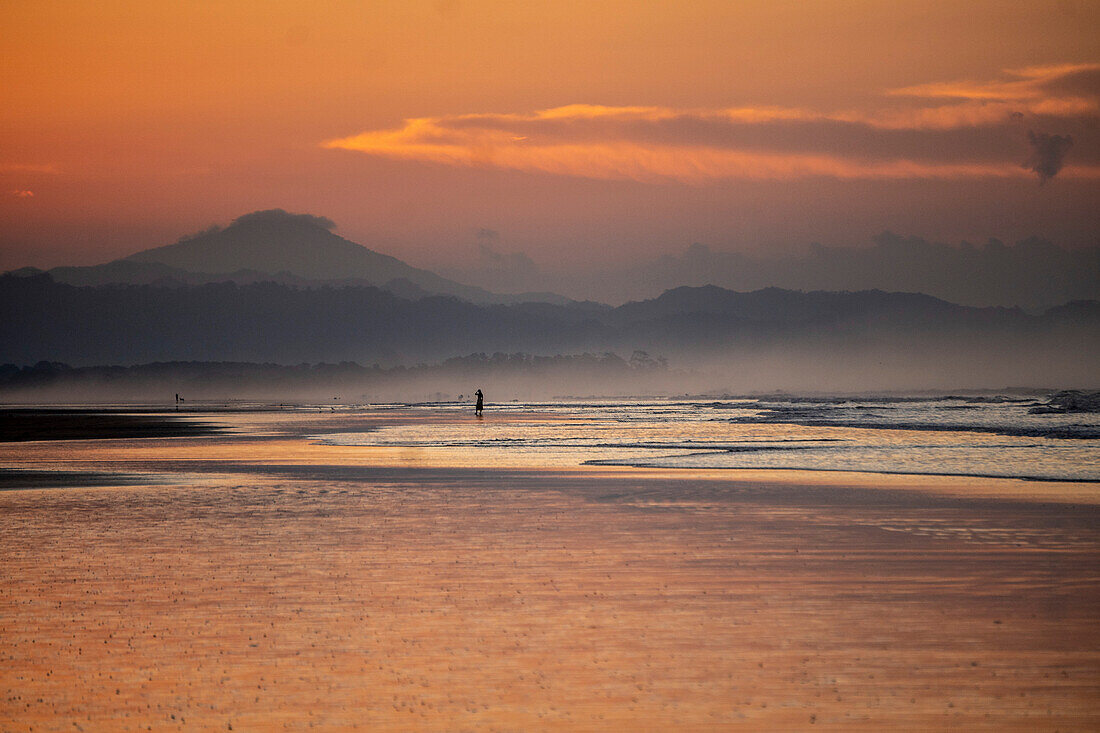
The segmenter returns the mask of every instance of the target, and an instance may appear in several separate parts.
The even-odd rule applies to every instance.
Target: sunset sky
[[[440,0],[385,2],[64,2],[8,0],[0,4],[0,270],[28,265],[93,264],[171,241],[250,211],[277,207],[331,218],[342,236],[426,267],[453,265],[475,256],[487,230],[500,250],[525,252],[539,263],[614,264],[704,243],[714,249],[758,252],[822,244],[863,246],[882,230],[951,242],[1043,236],[1065,247],[1100,247],[1100,2],[999,0],[959,2],[784,1],[702,2],[523,2]]]

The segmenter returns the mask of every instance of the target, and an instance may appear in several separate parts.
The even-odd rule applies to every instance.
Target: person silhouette
[[[483,399],[483,394],[479,387],[475,393],[476,397],[475,414],[477,416],[481,416],[483,411],[484,400]]]

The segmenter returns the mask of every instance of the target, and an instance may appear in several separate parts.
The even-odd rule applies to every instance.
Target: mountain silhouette
[[[508,302],[514,299],[444,278],[430,271],[414,267],[392,256],[376,252],[333,233],[334,223],[326,218],[274,209],[250,213],[237,218],[229,226],[212,228],[169,245],[153,248],[98,266],[53,268],[48,272],[56,281],[76,285],[137,284],[197,285],[212,282],[234,281],[243,284],[265,280],[300,286],[321,285],[367,285],[391,289],[402,294],[451,295],[476,303]]]
[[[683,286],[668,290],[654,299],[627,303],[615,309],[614,316],[617,323],[654,322],[685,316],[697,319],[707,316],[719,316],[726,319],[758,323],[819,324],[846,321],[869,321],[888,319],[896,325],[904,323],[936,325],[941,328],[962,321],[988,320],[998,314],[1011,317],[1020,315],[1019,310],[996,307],[980,308],[959,305],[921,293],[887,292],[879,290],[849,291],[795,291],[772,287],[749,292],[738,292],[711,285],[697,287]]]
[[[306,214],[291,214],[279,208],[242,215],[225,228],[214,228],[172,244],[142,251],[124,258],[127,262],[158,263],[186,271],[226,274],[242,270],[255,270],[272,273],[286,271],[307,279],[322,280],[361,278],[376,285],[401,277],[412,279],[426,275],[436,277],[432,273],[414,268],[393,257],[375,252],[332,233],[335,224],[327,219]]]

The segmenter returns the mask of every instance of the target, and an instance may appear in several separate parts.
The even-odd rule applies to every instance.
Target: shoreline
[[[124,477],[123,486],[141,483],[141,473],[129,475],[126,465],[157,456],[167,465],[162,474],[184,469],[189,462],[197,473],[211,473],[237,462],[239,470],[247,466],[238,460],[251,444],[258,459],[276,465],[358,465],[444,469],[483,468],[633,478],[767,483],[782,486],[821,487],[904,491],[954,497],[1100,506],[1100,493],[1096,481],[975,475],[793,468],[699,468],[646,466],[642,457],[634,463],[588,463],[545,465],[541,457],[515,452],[435,446],[381,446],[332,444],[319,439],[319,435],[361,432],[411,424],[466,425],[474,419],[464,412],[405,407],[335,412],[286,409],[193,410],[151,410],[143,414],[86,407],[0,409],[0,475],[6,472],[5,490],[19,490],[15,476],[18,469],[31,469],[29,488],[49,481],[48,472],[36,464],[64,443],[67,461],[78,467],[75,471],[60,470],[51,488],[67,488],[64,477],[71,473],[75,486],[106,485],[111,476]],[[494,422],[520,425],[534,421],[570,422],[568,414],[535,412],[494,413]],[[232,425],[233,418],[246,420],[244,429]],[[94,465],[105,470],[85,470]]]
[[[467,450],[324,445],[309,436],[348,419],[268,413],[235,416],[217,436],[0,443],[0,464],[78,484],[75,475],[131,477],[139,484],[0,491],[0,567],[0,686],[0,719],[17,727],[130,729],[263,729],[283,725],[337,729],[806,729],[1086,729],[1100,727],[1100,506],[1073,502],[1073,486],[969,478],[587,466],[487,465]],[[357,430],[440,415],[359,415]]]

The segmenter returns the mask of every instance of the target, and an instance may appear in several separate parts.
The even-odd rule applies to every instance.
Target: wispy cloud
[[[988,81],[970,81],[936,82],[899,88],[889,91],[890,95],[929,98],[950,98],[972,100],[1011,101],[1017,102],[1043,100],[1058,96],[1069,97],[1076,96],[1085,101],[1090,101],[1094,110],[1097,101],[1095,97],[1097,81],[1100,77],[1100,64],[1094,63],[1039,66],[1005,71],[1003,79]]]
[[[1065,168],[1065,176],[1100,178],[1100,151],[1096,144],[1095,124],[1100,118],[1100,64],[1083,64],[1009,71],[1001,81],[918,85],[890,91],[883,99],[903,102],[877,109],[826,112],[788,107],[747,107],[704,109],[576,104],[521,114],[470,114],[408,119],[399,128],[370,131],[326,142],[325,146],[392,158],[461,166],[497,168],[601,179],[701,182],[727,178],[783,180],[816,177],[845,179],[974,178],[1009,178],[1037,174],[1045,181]],[[1085,135],[1075,134],[1075,154],[1083,147],[1080,163],[1066,164],[1067,145],[1057,144],[1066,135],[1030,129],[1059,125],[1082,127]]]
[[[957,127],[994,125],[1025,117],[1048,118],[1097,118],[1100,114],[1100,64],[1065,64],[1061,65],[1031,67],[1005,71],[1002,79],[986,81],[935,82],[890,90],[887,96],[906,97],[925,102],[944,101],[948,103],[905,110],[886,110],[868,115],[865,119],[872,124],[901,128],[905,127],[943,129]]]

